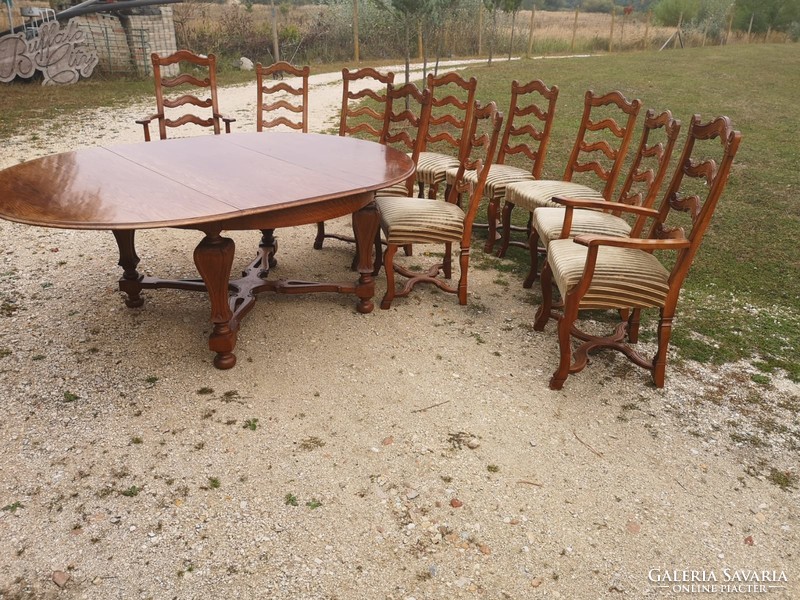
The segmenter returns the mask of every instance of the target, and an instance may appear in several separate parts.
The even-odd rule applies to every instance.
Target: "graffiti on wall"
[[[80,30],[75,22],[69,21],[63,29],[57,21],[42,24],[37,35],[27,40],[24,33],[12,33],[0,38],[0,82],[8,82],[17,77],[30,78],[39,70],[43,75],[43,84],[66,84],[75,83],[81,76],[89,78],[99,60],[95,49],[87,45],[84,32]]]

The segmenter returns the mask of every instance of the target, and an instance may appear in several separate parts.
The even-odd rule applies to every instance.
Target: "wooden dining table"
[[[0,171],[0,218],[36,226],[84,230],[110,230],[115,236],[123,272],[118,284],[128,307],[143,306],[142,289],[169,288],[207,292],[210,301],[213,329],[208,341],[217,369],[229,369],[237,363],[234,349],[241,320],[251,309],[258,293],[269,291],[282,293],[333,292],[356,294],[358,312],[369,313],[374,307],[373,245],[380,221],[373,201],[376,190],[404,181],[415,172],[413,162],[404,153],[377,143],[333,135],[271,132],[204,136],[144,143],[85,148],[32,160]],[[358,255],[357,281],[340,283],[268,279],[276,248],[274,229],[320,222],[351,214]],[[204,234],[192,254],[200,279],[163,279],[140,274],[134,240],[136,229],[175,228],[198,230]],[[258,230],[262,233],[254,258],[239,278],[230,279],[236,245],[221,233],[235,230]]]

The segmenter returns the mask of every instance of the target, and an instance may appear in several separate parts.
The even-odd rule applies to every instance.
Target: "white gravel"
[[[173,290],[148,291],[143,309],[127,310],[117,289],[116,245],[108,233],[48,230],[0,222],[0,362],[3,413],[0,434],[0,598],[162,599],[167,598],[331,599],[528,598],[592,599],[698,596],[671,592],[672,582],[651,582],[655,572],[697,570],[724,586],[732,573],[776,571],[769,597],[800,599],[800,508],[796,491],[784,491],[769,480],[771,470],[797,472],[800,388],[777,376],[769,386],[752,383],[747,363],[713,369],[672,360],[664,391],[652,388],[648,375],[617,355],[601,353],[559,393],[546,388],[557,357],[553,324],[540,334],[530,329],[539,292],[523,290],[518,279],[493,269],[478,250],[474,255],[469,305],[461,308],[454,297],[421,287],[386,311],[358,315],[351,296],[262,296],[243,324],[236,350],[239,362],[231,371],[214,370],[206,342],[210,330],[207,298]],[[149,105],[122,110],[86,112],[54,131],[32,130],[4,142],[0,167],[67,148],[141,140],[135,119],[153,110]],[[322,251],[312,250],[313,227],[280,230],[279,277],[350,277],[351,246],[329,240]],[[190,250],[198,240],[196,231],[142,231],[137,247],[147,273],[195,276]],[[314,76],[312,130],[325,131],[336,125],[340,92],[337,75]],[[237,116],[236,130],[254,130],[255,85],[222,89],[222,110]],[[234,233],[241,262],[258,235]]]

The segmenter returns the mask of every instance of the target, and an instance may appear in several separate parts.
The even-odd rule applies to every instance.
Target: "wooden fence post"
[[[643,50],[647,50],[648,46],[649,39],[649,32],[652,14],[652,12],[648,11],[646,19],[646,24],[644,37],[643,42]]]
[[[676,29],[674,43],[674,47],[677,48],[680,40],[682,46],[681,34],[682,20],[683,16],[683,12],[681,11],[679,18],[678,24]]]
[[[536,9],[535,4],[532,9],[531,16],[529,33],[528,48],[527,52],[526,57],[530,57],[532,53],[534,36],[534,29],[535,13]]]
[[[754,13],[752,13],[748,28],[747,37],[747,43],[749,44],[751,41],[751,34],[752,26],[754,18]]]
[[[353,0],[353,24],[354,46],[354,59],[355,63],[359,63],[360,61],[359,32],[358,29],[359,23],[358,8],[358,4],[359,0]]]
[[[579,9],[576,9],[575,14],[573,28],[571,44],[570,49],[571,47],[571,52],[574,52],[575,44],[575,40],[577,28]]]
[[[483,53],[483,27],[484,7],[483,2],[479,2],[478,28],[478,56],[481,56]]]
[[[609,42],[609,48],[608,50],[610,54],[613,50],[614,28],[615,23],[616,7],[612,8],[611,17],[610,35]]]

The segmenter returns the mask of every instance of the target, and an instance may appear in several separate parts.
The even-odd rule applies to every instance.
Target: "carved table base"
[[[205,230],[205,236],[194,250],[194,261],[202,280],[171,280],[145,276],[136,271],[140,258],[136,255],[134,239],[135,230],[113,230],[120,253],[119,265],[123,268],[123,274],[119,281],[119,289],[127,295],[125,302],[128,307],[141,307],[144,302],[140,290],[165,288],[207,292],[211,306],[211,320],[214,326],[209,339],[209,348],[216,353],[213,364],[220,369],[230,369],[237,363],[234,350],[241,321],[254,305],[257,294],[268,291],[277,293],[296,294],[315,292],[332,292],[353,294],[358,297],[357,310],[361,313],[372,312],[375,283],[373,271],[373,242],[378,231],[378,217],[375,205],[371,203],[353,214],[353,226],[356,234],[359,278],[355,283],[329,283],[294,280],[267,280],[271,267],[276,264],[274,256],[277,247],[272,229],[262,229],[262,239],[256,256],[237,279],[230,278],[235,251],[234,240],[220,236],[221,229]]]

